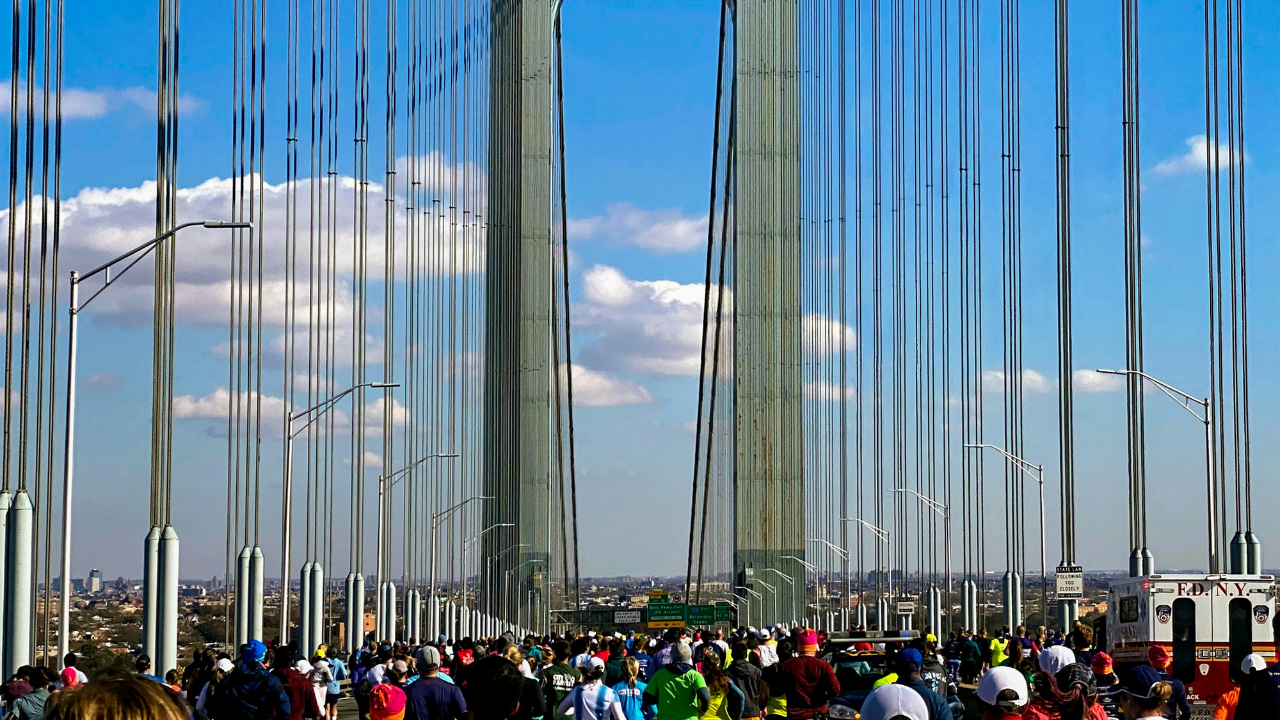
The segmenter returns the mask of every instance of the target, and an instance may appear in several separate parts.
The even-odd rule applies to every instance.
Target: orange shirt
[[[1239,700],[1240,689],[1237,686],[1222,695],[1215,707],[1212,716],[1213,720],[1234,720],[1236,707]]]

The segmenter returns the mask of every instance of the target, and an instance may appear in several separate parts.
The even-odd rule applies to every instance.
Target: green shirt
[[[665,667],[656,672],[646,688],[646,694],[656,697],[658,701],[658,714],[661,720],[695,720],[700,714],[698,690],[706,687],[705,678],[695,669],[679,674]]]
[[[543,694],[548,710],[548,714],[556,720],[573,720],[573,715],[563,715],[555,712],[561,702],[572,690],[577,685],[579,678],[579,671],[563,663],[557,663],[546,667],[542,670],[541,679]]]

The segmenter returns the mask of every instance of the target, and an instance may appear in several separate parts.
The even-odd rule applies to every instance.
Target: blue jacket
[[[222,720],[271,720],[278,717],[288,717],[291,711],[291,704],[280,681],[259,663],[246,663],[242,663],[224,678],[215,696],[215,707],[209,714]]]
[[[1173,678],[1166,672],[1160,670],[1159,675],[1163,681],[1169,682],[1172,688],[1172,695],[1168,702],[1170,711],[1173,713],[1171,717],[1175,720],[1189,720],[1191,716],[1191,709],[1187,697],[1185,685],[1179,680]]]
[[[912,689],[920,695],[929,709],[929,720],[953,720],[953,716],[946,700],[932,689],[920,678],[909,675],[901,675],[898,683]]]

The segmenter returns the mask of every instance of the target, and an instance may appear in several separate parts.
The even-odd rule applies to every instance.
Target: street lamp
[[[1006,460],[1013,463],[1016,468],[1025,475],[1037,481],[1039,488],[1040,543],[1042,586],[1042,617],[1046,624],[1048,619],[1047,608],[1047,580],[1045,540],[1045,519],[1043,466],[1033,464],[1023,458],[1016,456],[997,446],[990,444],[965,444],[964,448],[976,450],[987,449],[993,450],[1004,456]]]
[[[779,622],[780,618],[778,616],[777,593],[775,587],[758,578],[754,578],[753,582],[759,583],[772,593],[773,601],[773,617],[772,621],[775,623]]]
[[[948,630],[950,626],[950,606],[952,591],[951,565],[952,557],[952,541],[949,506],[934,500],[916,491],[904,488],[897,488],[892,491],[898,493],[908,493],[914,496],[928,507],[941,515],[944,521],[944,531],[945,539],[944,550],[945,556],[944,563],[947,582],[947,596],[948,610],[947,614]]]
[[[387,539],[386,534],[390,530],[391,522],[389,514],[390,506],[388,495],[392,493],[395,485],[411,471],[431,459],[452,458],[460,457],[457,453],[435,453],[427,455],[388,475],[379,474],[377,537],[376,558],[377,568],[377,583],[379,603],[379,612],[383,612],[381,604],[383,601],[383,584],[386,579],[392,576],[390,559],[385,549]],[[406,615],[408,612],[409,599],[406,595]]]
[[[288,642],[291,571],[292,530],[293,444],[297,436],[331,409],[340,400],[363,388],[390,389],[400,387],[398,383],[367,382],[356,385],[326,399],[302,411],[289,414],[287,426],[289,430],[285,438],[285,474],[282,495],[282,534],[280,624],[280,643]],[[307,420],[297,430],[293,430],[293,423],[303,418]]]
[[[735,586],[734,589],[744,591],[753,595],[760,601],[761,615],[763,615],[763,595],[749,587],[745,586]],[[750,610],[751,606],[750,601],[750,597],[746,598],[747,604],[747,623],[750,627]]]
[[[493,496],[473,496],[431,515],[431,546],[430,569],[430,581],[428,601],[428,609],[431,614],[430,637],[436,637],[439,632],[439,620],[438,613],[435,608],[437,539],[437,533],[440,521],[448,517],[471,502],[478,500],[486,500],[493,499]]]
[[[466,608],[467,600],[468,568],[467,563],[467,554],[470,547],[473,543],[479,540],[482,536],[495,529],[505,527],[514,527],[514,523],[497,523],[490,526],[468,539],[464,541],[462,552],[462,565],[464,577],[464,585],[462,595],[462,606]]]
[[[1209,573],[1219,573],[1222,564],[1219,531],[1217,527],[1217,511],[1218,501],[1215,482],[1212,439],[1213,435],[1211,405],[1208,399],[1201,399],[1174,387],[1141,371],[1098,369],[1097,373],[1126,376],[1135,376],[1150,382],[1181,406],[1198,421],[1204,425],[1205,437],[1205,452],[1208,504]],[[1191,408],[1193,404],[1201,408],[1203,414],[1199,414]],[[1260,565],[1256,572],[1261,572]]]
[[[856,522],[871,532],[879,540],[885,543],[888,574],[886,610],[888,602],[892,600],[893,576],[893,565],[891,545],[891,533],[876,526],[860,518],[841,518],[841,522]],[[878,612],[878,621],[884,627],[885,619],[880,617]]]
[[[530,547],[530,543],[520,543],[511,546],[492,556],[486,557],[486,566],[487,570],[485,576],[486,587],[485,588],[485,594],[486,600],[492,596],[492,588],[488,586],[492,573],[492,565],[494,561],[499,559],[507,553],[520,548]],[[490,617],[491,621],[497,619]]]
[[[504,572],[503,589],[503,594],[504,604],[510,595],[509,588],[509,584],[512,573],[516,572],[527,565],[545,562],[537,558],[524,561],[519,565]],[[519,598],[517,595],[516,604],[516,611],[514,623],[508,619],[508,623],[517,628],[521,628],[520,618],[521,614]]]
[[[70,630],[69,612],[71,592],[71,525],[74,470],[75,414],[77,383],[78,315],[91,302],[145,257],[155,246],[184,229],[198,225],[208,229],[252,229],[252,223],[208,220],[183,223],[80,276],[75,270],[70,273],[69,291],[68,364],[65,430],[64,435],[64,491],[62,513],[62,529],[59,628],[59,658],[65,657],[69,650]],[[104,285],[83,302],[79,304],[79,284],[101,273],[105,273]],[[134,259],[112,279],[110,272],[112,267],[130,258]]]
[[[780,577],[788,583],[791,590],[793,613],[792,624],[795,624],[796,620],[794,612],[794,585],[793,578],[773,568],[769,567],[764,569],[769,572],[772,572]],[[777,614],[776,605],[776,593],[775,596],[775,614]]]
[[[845,550],[822,538],[806,538],[809,543],[819,543],[838,557],[846,566],[850,554]],[[848,604],[850,580],[846,571],[842,578],[845,585],[845,596],[846,604]],[[813,570],[815,577],[815,588],[821,582],[819,574],[819,570],[815,567],[809,566]]]

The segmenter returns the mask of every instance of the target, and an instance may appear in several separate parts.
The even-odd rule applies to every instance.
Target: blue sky
[[[574,299],[584,323],[574,354],[588,369],[607,374],[614,404],[579,409],[580,518],[583,574],[677,573],[684,565],[693,436],[684,427],[696,414],[696,386],[670,337],[643,328],[682,328],[700,314],[702,259],[699,231],[707,201],[719,7],[714,2],[570,2],[565,7],[565,58],[569,209],[575,225]],[[1144,2],[1142,6],[1142,125],[1148,371],[1192,392],[1207,392],[1204,173],[1187,141],[1203,132],[1201,5]],[[136,576],[146,513],[150,335],[141,297],[129,296],[85,324],[83,335],[75,568]],[[86,90],[84,116],[68,121],[64,168],[65,198],[92,187],[108,189],[83,227],[146,229],[138,187],[154,175],[154,126],[142,88],[155,87],[155,7],[152,3],[67,1],[67,86]],[[1124,365],[1119,11],[1113,2],[1072,2],[1076,369]],[[1028,388],[1026,455],[1047,467],[1051,518],[1056,515],[1057,445],[1054,218],[1053,2],[1022,2],[1023,136],[1026,367],[1048,377],[1043,391]],[[1279,500],[1274,474],[1277,388],[1276,285],[1269,281],[1280,268],[1276,242],[1280,115],[1280,9],[1259,3],[1247,14],[1246,96],[1255,450],[1255,505],[1260,519]],[[183,3],[181,183],[189,188],[228,173],[231,3]],[[1199,566],[1205,561],[1200,427],[1158,395],[1148,402],[1151,539],[1161,568]],[[1124,401],[1119,391],[1077,396],[1079,555],[1087,569],[1119,568],[1125,563]],[[215,421],[195,416],[178,422],[175,523],[183,537],[184,575],[221,574],[225,442],[210,431]],[[998,85],[996,3],[984,3],[985,114],[989,308],[999,308]],[[224,383],[226,360],[213,351],[225,333],[212,316],[189,315],[179,337],[177,393],[203,399]],[[284,3],[271,4],[273,74],[268,181],[282,182]],[[193,240],[188,256],[210,283],[221,245],[212,238]],[[987,369],[999,371],[999,316],[988,315]],[[1278,557],[1280,542],[1265,522],[1258,522],[1267,557]],[[604,308],[598,298],[623,289],[632,300],[619,309]],[[273,440],[264,455],[268,478],[277,478],[280,451]],[[275,482],[264,482],[266,517],[276,518]],[[998,401],[991,400],[987,431],[999,437]],[[370,157],[382,157],[376,139]]]

